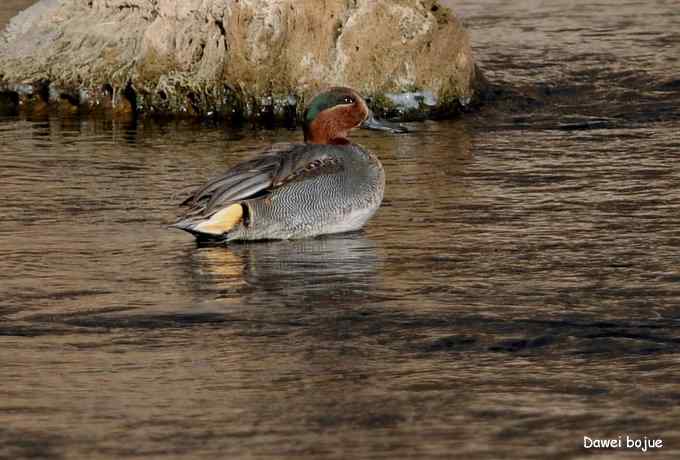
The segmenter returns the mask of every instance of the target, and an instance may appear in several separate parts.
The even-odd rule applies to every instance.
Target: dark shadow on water
[[[61,452],[66,441],[65,437],[59,434],[47,433],[37,430],[33,431],[9,429],[2,427],[0,430],[0,454],[3,458],[22,459],[53,459],[58,460],[64,458]],[[0,416],[7,415],[4,411],[0,410]],[[45,415],[38,412],[35,416]]]
[[[674,333],[678,323],[671,318],[648,321],[632,320],[593,321],[574,312],[556,320],[495,318],[457,309],[433,311],[422,310],[416,302],[405,308],[391,305],[405,295],[387,287],[382,278],[382,267],[385,262],[384,249],[360,232],[305,240],[203,245],[189,243],[180,254],[185,271],[178,283],[184,283],[195,297],[195,303],[175,310],[154,312],[124,307],[94,312],[78,312],[66,314],[38,314],[25,317],[21,324],[6,324],[0,327],[0,336],[65,335],[71,333],[99,333],[112,329],[149,329],[211,327],[230,330],[239,335],[261,337],[271,341],[282,336],[296,336],[312,347],[327,348],[330,344],[374,342],[411,356],[423,358],[444,353],[469,354],[504,353],[525,356],[596,356],[598,360],[680,352],[680,341]]]

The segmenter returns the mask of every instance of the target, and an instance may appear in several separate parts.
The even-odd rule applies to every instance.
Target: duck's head
[[[311,101],[304,114],[304,132],[305,142],[317,144],[345,144],[350,143],[347,139],[350,130],[359,126],[369,117],[369,110],[365,102],[354,90],[344,87],[334,87],[318,95]]]

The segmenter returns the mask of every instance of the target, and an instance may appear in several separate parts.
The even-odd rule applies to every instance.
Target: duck
[[[315,96],[303,113],[304,143],[275,144],[261,152],[253,159],[237,164],[220,176],[211,180],[195,191],[180,204],[185,210],[172,227],[187,231],[199,240],[218,240],[222,242],[265,240],[289,240],[356,231],[365,226],[381,205],[385,189],[385,174],[383,166],[376,155],[348,139],[350,131],[366,123],[370,129],[384,129],[373,116],[365,101],[355,90],[345,87],[333,87]]]

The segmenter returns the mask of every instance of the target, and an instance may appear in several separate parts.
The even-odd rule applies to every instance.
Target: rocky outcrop
[[[17,101],[27,110],[49,104],[68,110],[103,110],[165,114],[216,115],[232,118],[275,118],[298,115],[309,98],[321,88],[333,85],[350,85],[369,98],[374,109],[393,117],[431,117],[455,113],[475,98],[481,78],[473,62],[467,33],[449,10],[430,0],[43,0],[14,18],[0,39],[0,85],[4,94],[0,100]]]

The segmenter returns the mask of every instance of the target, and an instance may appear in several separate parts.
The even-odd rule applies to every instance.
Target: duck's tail
[[[188,232],[199,238],[210,238],[208,239],[223,238],[231,230],[243,221],[244,217],[244,211],[242,203],[235,203],[207,217],[203,216],[198,217],[194,216],[182,218],[170,227],[177,228]]]

